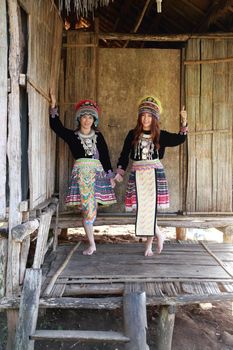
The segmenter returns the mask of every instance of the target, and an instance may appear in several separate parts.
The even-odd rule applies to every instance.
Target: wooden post
[[[158,325],[157,332],[157,344],[156,349],[159,350],[171,350],[172,348],[172,340],[173,332],[175,317],[175,306],[161,306],[160,309]]]
[[[149,350],[146,339],[147,322],[146,305],[146,296],[145,292],[140,292],[134,293],[125,294],[123,300],[124,319],[125,335],[130,338],[130,342],[125,345],[125,350]]]
[[[176,227],[176,240],[186,240],[186,231],[187,229],[183,227]]]
[[[0,1],[0,63],[0,87],[1,85],[0,94],[0,99],[1,121],[1,127],[0,150],[0,203],[0,217],[4,219],[5,218],[6,202],[6,158],[7,136],[7,77],[8,79],[7,72],[8,68],[7,59],[7,53],[8,49],[7,40],[7,19],[6,4],[6,0],[2,0],[4,1]]]
[[[39,300],[41,288],[41,284],[42,276],[41,270],[37,269],[26,269],[25,281],[21,298],[20,304],[19,317],[19,321],[16,334],[15,350],[34,350],[34,341],[30,340],[30,336],[35,332],[38,314],[39,304]]]
[[[5,296],[6,277],[6,273],[7,255],[7,238],[0,235],[0,298],[4,296]]]
[[[217,228],[222,232],[223,232],[223,242],[226,243],[233,243],[233,225],[230,225],[226,227]]]

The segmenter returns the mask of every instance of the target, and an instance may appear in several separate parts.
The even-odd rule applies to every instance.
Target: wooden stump
[[[176,227],[176,240],[186,240],[186,233],[187,229],[182,227]]]
[[[173,306],[161,306],[160,309],[158,325],[157,332],[157,343],[156,350],[171,350],[172,348],[172,340],[173,332],[175,317],[175,307]]]
[[[140,292],[134,293],[125,294],[123,300],[124,319],[125,335],[130,338],[130,342],[125,345],[125,350],[149,350],[146,339],[147,322],[146,305],[146,296],[145,292]]]
[[[223,232],[223,242],[226,243],[233,243],[233,226],[231,225],[230,225],[226,227],[217,228],[222,232]]]

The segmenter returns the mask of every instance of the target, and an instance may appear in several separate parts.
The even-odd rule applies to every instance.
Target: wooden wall
[[[141,99],[147,95],[151,94],[157,96],[161,101],[163,108],[160,123],[160,128],[173,132],[178,132],[180,119],[179,115],[180,101],[180,50],[142,49],[99,49],[99,73],[98,100],[101,106],[100,129],[103,133],[109,146],[112,163],[115,169],[123,144],[124,140],[129,130],[135,127],[137,120],[138,105]],[[180,170],[179,147],[167,148],[162,162],[165,168],[168,181],[171,200],[170,207],[167,211],[174,212],[182,209],[180,206],[180,180],[181,174]],[[124,211],[124,196],[128,179],[128,174],[126,174],[123,184],[117,186],[118,205],[108,208],[113,211]],[[130,164],[127,171],[130,172]]]
[[[233,44],[232,40],[217,40],[193,39],[188,42],[187,52],[186,79],[186,102],[188,111],[189,123],[188,152],[188,168],[187,201],[186,206],[188,212],[223,212],[232,213],[232,125],[233,103],[233,62],[227,62],[211,63],[211,59],[224,58],[233,56]],[[207,62],[187,64],[191,60],[210,60]]]
[[[27,86],[29,106],[29,171],[30,193],[30,209],[32,209],[37,205],[49,197],[54,193],[55,173],[55,136],[51,131],[49,125],[48,113],[49,105],[49,87],[52,87],[55,91],[58,90],[59,67],[60,65],[62,34],[63,24],[52,1],[43,1],[21,0],[21,4],[29,15],[29,32],[28,55],[28,70],[27,74],[28,82]]]
[[[8,48],[7,39],[7,22],[6,1],[4,0],[0,2],[0,113],[1,127],[0,150],[0,204],[0,219],[4,219],[6,212],[6,167],[7,131],[7,76],[8,72],[7,71],[8,67],[7,60],[7,52]]]

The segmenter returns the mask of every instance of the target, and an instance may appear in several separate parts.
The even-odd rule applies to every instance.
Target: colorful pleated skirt
[[[72,171],[71,180],[67,195],[65,200],[66,206],[77,206],[81,210],[85,223],[94,223],[97,213],[97,203],[104,205],[110,205],[116,203],[116,197],[114,192],[111,186],[110,179],[106,176],[102,166],[99,160],[87,158],[81,158],[75,161]]]
[[[165,209],[169,207],[169,197],[167,181],[163,166],[159,159],[153,160],[137,161],[133,162],[125,197],[125,208],[127,212],[136,211],[137,214],[136,219],[136,227],[135,234],[138,236],[154,236],[156,229],[156,218],[157,210],[161,209]]]

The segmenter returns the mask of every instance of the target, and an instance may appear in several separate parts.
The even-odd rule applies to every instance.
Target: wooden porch
[[[60,244],[55,251],[51,251],[46,257],[42,267],[42,276],[40,276],[41,270],[27,269],[20,305],[20,327],[17,334],[17,349],[21,349],[22,343],[30,341],[51,339],[89,341],[109,341],[125,343],[126,349],[147,349],[146,338],[146,305],[160,305],[160,318],[158,326],[158,350],[171,350],[172,337],[175,318],[176,306],[179,305],[228,300],[233,300],[233,249],[232,244],[189,241],[172,241],[166,242],[162,254],[149,257],[143,257],[144,244],[140,243],[98,244],[96,253],[91,256],[83,256],[84,243],[72,244]],[[88,331],[72,330],[67,331],[51,330],[31,330],[25,337],[26,318],[31,317],[36,305],[40,308],[113,309],[122,308],[124,315],[124,334],[111,331],[97,333]],[[1,302],[1,308],[14,308],[19,306],[19,300],[3,300]],[[33,302],[29,306],[26,300],[33,295]],[[140,333],[141,344],[137,339],[136,333]]]

